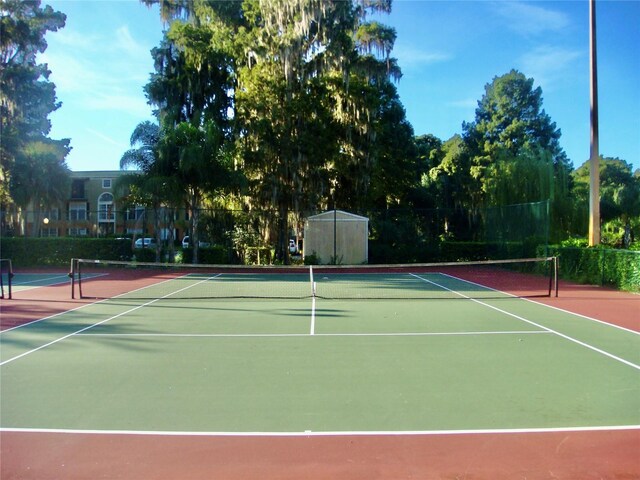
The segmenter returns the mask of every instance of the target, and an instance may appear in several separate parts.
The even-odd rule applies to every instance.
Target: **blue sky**
[[[561,144],[576,168],[589,158],[589,44],[587,0],[541,1],[486,0],[462,1],[394,0],[392,13],[381,20],[397,29],[395,55],[404,74],[398,85],[399,94],[416,135],[431,133],[444,140],[461,131],[462,122],[474,120],[474,112],[488,82],[516,67],[543,89],[543,107],[562,131]],[[142,91],[153,69],[149,51],[160,42],[163,27],[156,10],[147,8],[135,0],[42,0],[67,15],[67,27],[47,36],[49,47],[40,60],[48,63],[62,107],[51,115],[53,138],[71,138],[72,151],[66,160],[72,170],[110,170],[119,168],[119,159],[129,146],[130,134],[139,122],[153,118]],[[606,156],[622,158],[640,168],[640,6],[638,0],[597,0],[600,131],[600,153]]]

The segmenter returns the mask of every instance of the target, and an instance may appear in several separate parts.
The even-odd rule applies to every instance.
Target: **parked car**
[[[136,247],[134,248],[155,248],[157,244],[156,239],[154,238],[144,237],[146,238],[138,238],[135,242],[134,246]]]
[[[191,246],[190,238],[189,236],[185,236],[182,241],[182,248],[187,248]],[[199,241],[198,244],[200,248],[205,248],[210,246],[210,243],[202,241]]]

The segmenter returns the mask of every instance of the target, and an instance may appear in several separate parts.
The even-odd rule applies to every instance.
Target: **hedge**
[[[69,266],[71,258],[97,258],[105,260],[130,260],[132,255],[132,246],[130,240],[121,240],[105,238],[85,238],[63,237],[36,238],[20,237],[8,237],[0,239],[0,257],[11,259],[14,267],[52,266]]]
[[[71,258],[79,258],[109,260],[134,260],[148,262],[155,262],[155,249],[147,248],[132,249],[131,239],[57,237],[45,238],[8,237],[0,239],[0,258],[10,258],[15,267],[54,266],[69,266]],[[234,263],[230,250],[221,246],[214,246],[199,249],[199,263],[218,264]],[[182,263],[190,263],[194,252],[190,247],[182,251]]]
[[[549,248],[550,254],[559,256],[560,277],[586,284],[613,286],[619,289],[634,292],[640,292],[640,251],[623,250],[598,247],[566,247],[554,246]]]
[[[72,258],[83,258],[109,260],[132,260],[133,254],[138,261],[155,261],[155,249],[132,249],[131,241],[105,238],[74,238],[68,237],[42,238],[8,237],[0,239],[0,258],[10,258],[15,268],[41,266],[68,266]],[[557,255],[560,259],[560,274],[563,278],[583,283],[613,286],[623,290],[640,292],[640,252],[596,247],[545,246],[538,249],[538,256]],[[443,241],[437,247],[422,245],[421,254],[409,259],[400,258],[405,249],[399,248],[388,251],[377,250],[378,256],[373,252],[369,263],[378,263],[382,260],[398,263],[407,262],[479,260],[491,258],[519,258],[523,244],[495,244],[480,242],[457,242]],[[199,249],[200,263],[217,264],[238,263],[232,251],[222,245]],[[182,263],[191,263],[193,250],[188,248],[182,252]]]
[[[465,242],[443,241],[439,245],[438,258],[434,261],[448,262],[505,259],[513,259],[534,257],[536,248],[521,242]]]
[[[198,249],[199,263],[206,264],[228,264],[235,263],[231,256],[231,251],[225,247],[217,245],[214,245],[210,247],[202,247]],[[182,259],[182,263],[192,263],[193,255],[193,248],[189,247],[184,249],[183,248]]]
[[[418,242],[410,244],[400,243],[396,245],[392,245],[375,240],[369,240],[369,264],[440,262],[469,261],[496,259],[509,259],[535,257],[538,244],[545,242],[532,240],[525,242],[484,242],[464,241]]]

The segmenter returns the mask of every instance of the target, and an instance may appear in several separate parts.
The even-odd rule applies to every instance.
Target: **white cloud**
[[[94,93],[91,97],[87,97],[86,106],[91,109],[103,111],[118,111],[142,119],[151,117],[151,108],[146,102],[146,100],[142,92],[138,95],[124,93],[113,90],[103,93]]]
[[[525,36],[542,34],[551,31],[559,31],[569,26],[570,20],[568,16],[561,12],[540,6],[539,4],[532,4],[519,1],[500,1],[492,4],[494,10],[506,21],[506,25],[511,29]]]
[[[115,29],[112,34],[93,34],[88,38],[72,31],[53,37],[49,47],[39,60],[47,63],[51,72],[50,80],[55,83],[57,93],[65,111],[71,112],[70,107],[78,109],[96,111],[116,111],[139,118],[150,118],[151,110],[147,104],[143,89],[152,68],[152,62],[148,49],[134,38],[128,27],[124,25]]]
[[[521,69],[526,76],[534,78],[536,84],[544,86],[545,89],[553,88],[556,84],[562,81],[563,77],[569,75],[575,62],[585,55],[583,52],[550,45],[543,45],[536,48],[522,56],[519,61]]]
[[[115,34],[115,48],[119,54],[124,54],[130,57],[140,59],[147,61],[150,59],[150,49],[135,39],[132,35],[127,25],[124,25],[116,29]]]
[[[67,48],[71,48],[75,51],[82,50],[84,51],[94,49],[93,45],[102,42],[102,39],[94,33],[89,34],[63,28],[58,31],[52,36],[47,38],[48,44],[51,46],[59,45]]]
[[[110,144],[120,148],[124,150],[125,149],[127,148],[127,145],[123,145],[122,143],[117,141],[105,134],[95,130],[94,129],[86,128],[85,130],[91,134]]]
[[[51,71],[50,80],[55,83],[57,93],[64,105],[69,106],[72,102],[76,108],[106,111],[120,111],[129,115],[144,118],[150,117],[151,109],[147,104],[142,88],[144,78],[148,78],[148,73],[137,75],[124,75],[108,65],[100,65],[87,58],[77,57],[59,53],[42,55],[42,61],[47,62]]]
[[[393,51],[393,56],[398,59],[398,63],[401,68],[417,68],[451,60],[452,56],[446,53],[437,51],[432,51],[428,49],[421,49],[411,45],[401,44],[397,44]]]
[[[456,100],[448,102],[447,105],[452,107],[464,109],[474,109],[476,108],[478,104],[478,100],[476,99],[459,99],[461,100]]]
[[[68,54],[52,50],[44,53],[41,57],[41,61],[47,63],[51,72],[50,80],[55,83],[58,94],[85,92],[92,89],[92,85],[98,84],[104,81],[91,66],[79,56],[72,56]]]

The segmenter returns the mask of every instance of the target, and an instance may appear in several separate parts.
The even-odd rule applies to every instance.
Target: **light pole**
[[[590,213],[589,220],[589,246],[594,246],[600,244],[600,216],[599,193],[599,136],[598,113],[598,93],[597,70],[596,25],[596,4],[595,0],[589,0],[590,12],[590,86],[591,114],[590,118],[591,122],[590,139],[590,185],[589,208]]]

